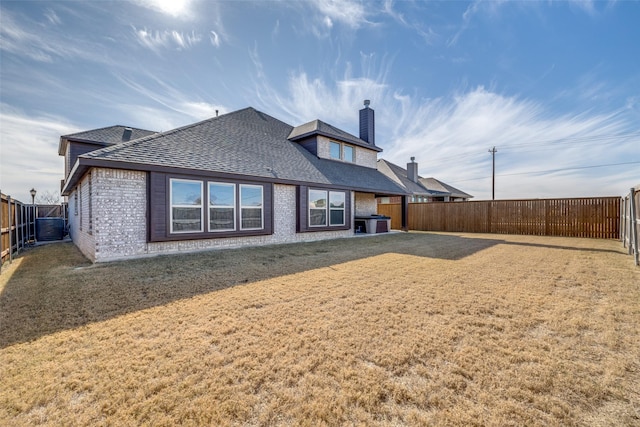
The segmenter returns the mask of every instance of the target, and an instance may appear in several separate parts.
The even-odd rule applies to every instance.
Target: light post
[[[33,187],[30,191],[30,193],[32,197],[32,209],[33,229],[33,240],[35,243],[36,239],[36,216],[35,201],[35,197],[37,192]]]

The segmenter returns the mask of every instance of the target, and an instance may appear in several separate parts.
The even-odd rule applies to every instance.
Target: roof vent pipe
[[[360,139],[365,141],[372,145],[375,145],[375,117],[373,109],[369,108],[370,100],[364,100],[364,108],[359,111]]]
[[[132,128],[128,127],[126,127],[123,132],[122,138],[122,142],[130,141],[132,133]]]
[[[411,162],[407,164],[407,178],[413,182],[418,184],[418,165],[415,161],[415,157],[411,157]]]

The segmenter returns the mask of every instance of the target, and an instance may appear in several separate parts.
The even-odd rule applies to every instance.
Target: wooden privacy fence
[[[23,249],[27,243],[35,240],[35,221],[37,208],[33,205],[23,203],[1,193],[0,194],[0,268],[5,259],[11,262],[13,255]]]
[[[621,226],[620,237],[623,243],[624,247],[628,248],[629,254],[634,256],[635,265],[640,265],[640,244],[639,240],[640,236],[640,185],[633,188],[631,188],[629,194],[622,200],[621,215]]]
[[[618,239],[620,235],[620,217],[621,197],[594,197],[587,198],[512,200],[455,202],[412,203],[408,205],[408,226],[410,230],[535,235]],[[401,204],[378,204],[378,213],[392,217],[391,228],[401,229]]]

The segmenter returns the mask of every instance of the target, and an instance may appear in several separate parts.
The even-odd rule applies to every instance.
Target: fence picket
[[[512,200],[455,202],[409,203],[409,229],[424,231],[466,232],[577,237],[619,239],[621,230],[621,197],[594,197],[588,198]],[[392,217],[392,229],[400,229],[400,204],[378,204],[378,213]]]

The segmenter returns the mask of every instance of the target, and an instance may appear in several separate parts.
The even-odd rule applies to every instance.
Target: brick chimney
[[[365,141],[372,145],[375,145],[375,129],[374,110],[369,107],[370,101],[365,99],[364,104],[365,107],[359,111],[360,139]]]
[[[418,183],[418,165],[415,161],[415,157],[411,157],[411,162],[407,164],[407,178],[412,181],[416,183]]]

